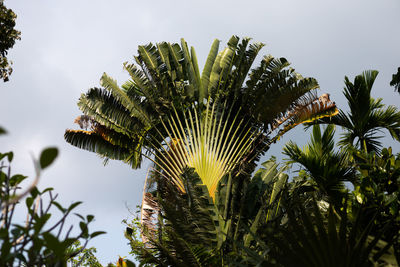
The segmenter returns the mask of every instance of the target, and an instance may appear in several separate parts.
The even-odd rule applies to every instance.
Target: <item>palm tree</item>
[[[264,44],[259,43],[249,44],[250,38],[240,39],[234,35],[229,41],[227,47],[218,53],[220,41],[214,40],[201,76],[200,74],[195,51],[193,47],[189,50],[187,43],[182,39],[181,44],[161,43],[154,45],[139,46],[138,55],[135,59],[137,65],[125,63],[124,67],[132,78],[120,87],[115,80],[104,74],[100,81],[103,88],[93,88],[81,96],[78,105],[84,114],[75,121],[84,129],[80,130],[67,130],[65,134],[66,141],[77,147],[97,153],[106,160],[111,159],[121,160],[128,163],[134,168],[139,168],[142,160],[142,156],[159,149],[164,140],[170,138],[163,124],[177,114],[178,118],[183,118],[188,109],[195,108],[200,115],[207,108],[206,103],[223,103],[230,111],[233,118],[246,121],[248,128],[255,132],[261,132],[247,158],[255,160],[268,149],[268,144],[276,140],[284,133],[300,123],[335,114],[337,110],[333,102],[319,102],[315,91],[319,85],[314,78],[304,78],[293,70],[285,58],[276,59],[271,56],[265,56],[257,68],[250,70],[252,64]],[[251,168],[247,171],[252,172]]]
[[[284,172],[286,168],[280,168],[273,158],[262,164],[262,167],[249,182],[240,201],[233,201],[232,196],[236,195],[238,188],[234,183],[232,175],[225,175],[218,184],[213,200],[207,189],[194,169],[185,168],[182,175],[182,182],[185,187],[186,193],[182,194],[179,189],[171,181],[166,181],[162,196],[157,198],[158,208],[162,210],[162,216],[158,216],[155,222],[163,226],[158,228],[158,233],[146,230],[157,227],[146,220],[144,226],[144,235],[146,239],[146,245],[139,244],[130,236],[134,231],[127,228],[127,236],[131,241],[132,250],[142,264],[155,264],[161,266],[225,266],[231,262],[233,253],[240,255],[243,248],[252,249],[254,241],[253,235],[263,226],[274,218],[277,212],[282,191],[288,177]],[[156,236],[162,230],[162,239]],[[247,227],[250,232],[246,231]]]
[[[142,208],[142,222],[157,222],[154,226],[148,227],[150,235],[158,233],[158,242],[162,242],[165,235],[163,220],[156,219],[165,216],[165,200],[173,196],[168,193],[168,186],[171,182],[180,194],[188,194],[188,189],[182,176],[187,166],[193,168],[206,188],[213,204],[218,205],[218,184],[226,177],[230,175],[233,191],[227,198],[232,207],[240,206],[246,193],[246,189],[258,159],[282,134],[299,124],[335,115],[337,111],[335,104],[329,101],[320,101],[316,94],[318,84],[314,78],[304,78],[293,70],[286,59],[265,56],[257,68],[249,70],[263,45],[262,43],[249,44],[250,38],[241,39],[233,35],[226,48],[219,52],[219,40],[214,40],[201,76],[194,48],[189,49],[183,38],[180,44],[161,43],[154,45],[139,46],[136,65],[124,63],[124,67],[132,78],[120,87],[115,80],[104,74],[101,79],[102,88],[93,88],[81,96],[78,105],[84,114],[75,121],[84,129],[78,130],[67,130],[65,134],[66,141],[77,147],[94,152],[105,158],[121,160],[128,163],[134,168],[139,168],[144,155],[155,162],[148,188],[155,181],[156,191],[148,190],[144,196]],[[242,215],[236,215],[231,222],[222,219],[219,224],[225,225],[224,232],[219,234],[219,239],[227,235],[227,231],[234,237]],[[227,225],[237,225],[236,229]],[[239,214],[245,212],[241,208]]]
[[[323,119],[319,122],[328,123],[332,123],[341,126],[345,131],[339,143],[343,146],[354,146],[358,149],[366,149],[367,152],[372,151],[379,152],[381,144],[379,140],[382,136],[377,136],[377,133],[387,129],[393,139],[400,141],[400,113],[395,106],[385,106],[382,102],[381,98],[375,99],[371,97],[371,90],[379,71],[372,70],[363,72],[361,75],[356,76],[353,83],[345,76],[345,83],[344,94],[348,102],[349,108],[349,112],[345,112],[341,110],[337,116],[327,119]]]
[[[84,114],[75,121],[84,129],[78,130],[67,130],[65,134],[66,141],[80,148],[95,152],[106,159],[117,159],[128,163],[134,168],[139,168],[144,155],[155,162],[151,180],[156,182],[157,190],[144,195],[142,210],[148,210],[144,214],[143,222],[158,222],[149,232],[158,233],[158,242],[162,242],[165,235],[163,220],[154,219],[150,217],[162,218],[165,214],[167,206],[162,204],[167,200],[174,202],[168,188],[168,184],[173,184],[179,194],[188,194],[188,188],[182,176],[187,166],[193,168],[208,191],[212,203],[218,206],[218,185],[224,177],[230,176],[233,190],[226,199],[232,207],[242,206],[251,175],[261,154],[267,150],[270,144],[296,125],[336,114],[337,110],[333,102],[319,100],[316,94],[318,84],[314,78],[304,78],[289,67],[287,60],[283,58],[276,59],[271,56],[264,57],[257,68],[250,70],[253,62],[263,45],[262,43],[249,44],[250,38],[241,39],[233,35],[226,48],[218,53],[219,41],[214,41],[201,75],[199,69],[194,48],[189,49],[183,38],[181,45],[165,43],[153,45],[139,46],[136,64],[123,64],[131,79],[120,87],[115,80],[104,74],[101,79],[102,88],[92,88],[80,98],[78,105]],[[219,220],[223,232],[218,235],[219,240],[227,235],[236,236],[244,210],[240,208],[239,215],[232,216],[232,220]]]
[[[344,182],[350,182],[354,183],[356,179],[356,171],[350,162],[350,155],[345,151],[335,151],[334,135],[335,133],[334,125],[331,124],[326,127],[322,133],[319,125],[314,125],[310,143],[302,149],[295,143],[291,141],[284,147],[283,152],[285,155],[289,156],[289,163],[297,163],[301,165],[315,184],[317,191],[330,198],[330,202],[341,205],[343,197],[345,197],[346,192]]]

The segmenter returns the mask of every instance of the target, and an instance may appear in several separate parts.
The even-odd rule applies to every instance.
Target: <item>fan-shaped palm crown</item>
[[[187,149],[176,154],[183,165],[191,165],[190,159],[183,159],[185,154],[193,158],[204,157],[198,162],[215,161],[215,165],[220,165],[214,148],[219,147],[220,151],[229,154],[229,150],[240,152],[235,159],[253,160],[263,151],[267,149],[264,143],[274,141],[285,132],[300,123],[336,114],[337,110],[333,102],[319,100],[314,90],[319,86],[314,78],[304,78],[292,69],[286,59],[265,56],[258,67],[250,69],[263,44],[259,43],[249,44],[250,39],[233,36],[229,41],[227,47],[219,52],[220,40],[214,40],[201,75],[199,69],[194,48],[189,49],[187,43],[182,39],[181,44],[162,43],[139,46],[136,64],[125,63],[124,67],[132,78],[120,87],[115,80],[104,74],[100,81],[102,88],[93,88],[81,96],[78,105],[84,114],[75,121],[86,129],[80,130],[67,130],[65,134],[66,141],[77,147],[95,152],[107,159],[115,159],[127,162],[134,168],[139,168],[143,155],[156,154],[155,161],[161,162],[162,154],[171,149],[167,142],[183,142]],[[235,145],[247,143],[243,148],[224,147],[227,139],[241,138]],[[244,131],[226,130],[224,136],[216,137],[219,128],[221,134],[224,124],[236,127],[242,127]],[[164,170],[172,174],[172,165],[164,164]],[[193,141],[188,141],[193,130],[198,133]],[[234,121],[246,121],[242,126],[235,125]],[[198,114],[198,120],[191,117]],[[223,106],[227,111],[222,115]],[[169,124],[175,119],[176,125]],[[234,164],[226,170],[235,168]],[[205,149],[201,146],[211,146]],[[232,161],[234,157],[226,159]],[[170,132],[174,129],[176,133]]]

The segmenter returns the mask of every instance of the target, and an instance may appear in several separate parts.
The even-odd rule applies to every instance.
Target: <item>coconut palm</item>
[[[345,83],[344,94],[348,102],[349,108],[348,113],[341,110],[338,115],[329,119],[324,119],[319,122],[332,123],[340,126],[345,130],[339,143],[343,146],[354,146],[358,149],[365,149],[369,152],[370,151],[380,152],[381,143],[379,140],[382,136],[376,135],[383,130],[387,130],[394,140],[400,141],[400,113],[396,107],[392,106],[385,106],[382,102],[381,98],[375,99],[371,97],[371,90],[379,71],[372,70],[365,71],[360,75],[356,76],[353,83],[345,76]]]

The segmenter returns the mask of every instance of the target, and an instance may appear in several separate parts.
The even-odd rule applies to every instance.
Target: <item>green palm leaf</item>
[[[166,172],[167,176],[175,182],[179,188],[183,188],[179,178],[186,166],[194,168],[209,191],[211,196],[214,197],[217,185],[221,178],[232,171],[240,161],[241,157],[249,150],[256,134],[247,127],[243,121],[237,121],[237,117],[231,118],[230,113],[225,114],[223,110],[220,116],[216,116],[223,109],[215,104],[210,107],[208,101],[207,108],[204,114],[198,114],[196,108],[189,110],[188,115],[184,115],[183,121],[179,117],[177,112],[169,118],[167,122],[163,123],[165,130],[168,134],[168,138],[171,142],[165,139],[163,143],[166,145],[161,148],[160,153],[155,154],[156,158],[155,162]],[[230,126],[226,125],[230,122]]]
[[[64,135],[65,140],[71,144],[79,148],[94,152],[104,158],[109,159],[120,160],[129,164],[134,168],[140,164],[142,157],[141,153],[137,153],[141,150],[140,143],[135,144],[130,141],[132,140],[117,134],[111,139],[111,134],[107,132],[107,139],[105,139],[105,135],[102,135],[97,132],[92,131],[76,130],[67,130]]]
[[[300,210],[300,214],[296,215],[292,210],[288,210],[289,222],[289,229],[283,229],[283,240],[272,237],[274,245],[277,246],[279,252],[276,256],[278,262],[284,266],[375,266],[374,263],[389,249],[393,242],[393,239],[387,243],[380,240],[383,234],[388,229],[381,229],[377,236],[370,236],[373,223],[372,219],[367,227],[362,230],[359,223],[363,217],[368,216],[364,209],[355,214],[355,221],[353,226],[349,220],[346,208],[339,213],[340,217],[336,216],[338,215],[330,205],[327,216],[327,223],[324,219],[324,217],[315,200],[312,208],[309,212],[300,205],[296,205]],[[382,241],[383,245],[376,245]],[[393,255],[391,260],[393,263]]]
[[[322,193],[330,197],[334,203],[340,205],[340,204],[345,193],[344,188],[344,182],[354,182],[355,178],[355,171],[350,162],[350,155],[343,151],[335,152],[334,149],[334,139],[333,139],[335,131],[333,125],[328,125],[322,134],[319,126],[314,124],[312,137],[310,143],[302,149],[291,141],[284,147],[284,154],[290,157],[290,163],[298,163],[309,173],[310,177],[317,185],[317,186]]]
[[[215,39],[212,45],[203,70],[201,77],[202,88],[200,89],[199,96],[199,103],[202,103],[204,99],[208,97],[208,85],[210,81],[210,77],[212,69],[218,53],[219,45],[220,41],[216,39]]]

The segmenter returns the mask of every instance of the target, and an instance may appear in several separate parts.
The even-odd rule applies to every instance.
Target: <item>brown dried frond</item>
[[[73,122],[79,125],[81,129],[85,129],[85,130],[89,129],[94,130],[99,126],[99,123],[97,122],[91,117],[87,115],[81,115],[77,117],[76,118]]]
[[[95,132],[91,131],[81,130],[67,129],[66,132],[75,133],[83,133],[89,135],[95,134]]]
[[[276,119],[272,127],[271,131],[273,131],[288,120],[297,121],[297,118],[304,117],[302,116],[313,114],[317,114],[323,111],[325,111],[336,107],[336,104],[330,100],[330,94],[325,93],[318,97],[316,95],[311,98],[305,99],[297,104],[293,109],[289,110],[281,117]]]
[[[325,117],[332,117],[338,114],[339,112],[336,106],[335,102],[329,101],[329,94],[324,94],[315,101],[309,105],[299,110],[294,114],[290,118],[288,122],[284,127],[283,131],[281,131],[280,135],[289,130],[300,124],[312,122]]]

